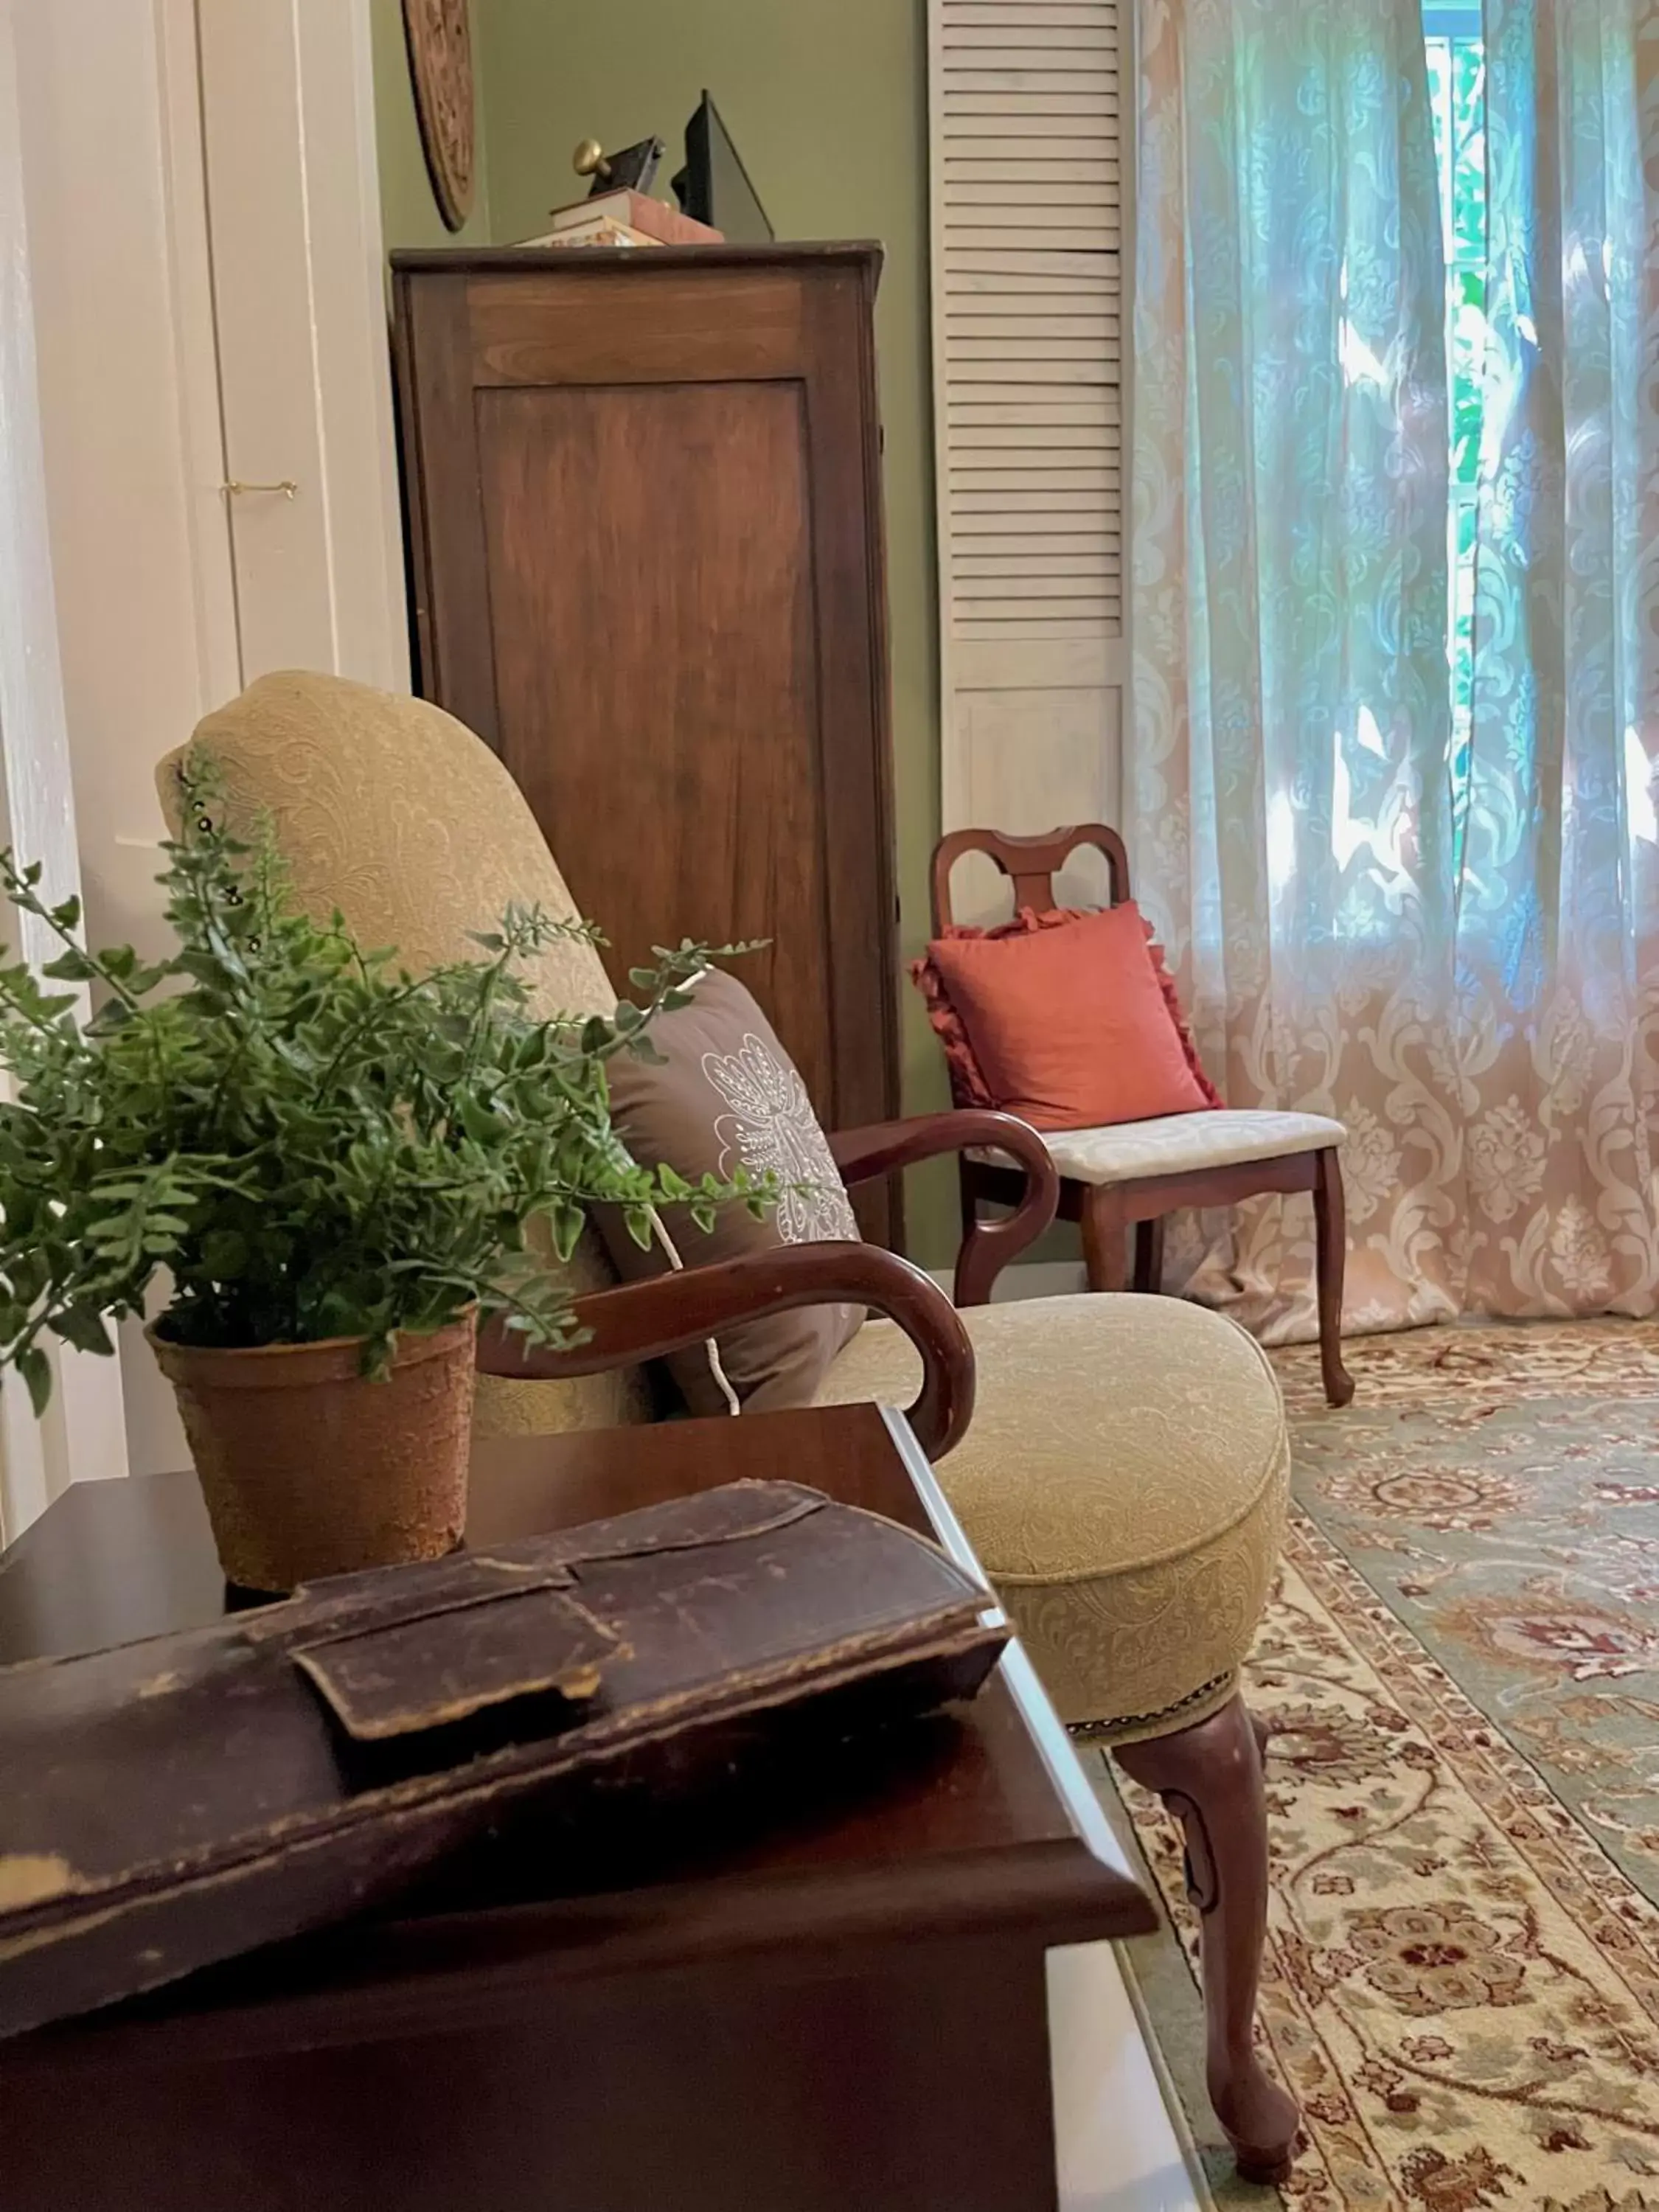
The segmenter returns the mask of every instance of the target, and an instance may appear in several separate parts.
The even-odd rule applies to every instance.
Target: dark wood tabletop
[[[909,1958],[1021,1953],[1037,1962],[1047,1947],[1146,1930],[1152,1914],[1019,1647],[1012,1644],[974,1705],[810,1764],[627,1845],[602,1868],[526,1884],[521,1862],[504,1887],[488,1876],[407,1911],[217,1967],[140,2002],[0,2045],[0,2129],[12,2130],[40,2079],[120,2081],[138,2064],[151,2081],[332,2051],[420,2047],[416,2039],[522,2032],[598,1984],[661,1987],[709,1970],[855,1987],[865,1960],[878,1987],[900,1944]],[[967,1565],[973,1555],[902,1418],[867,1406],[482,1443],[475,1453],[468,1535],[486,1541],[571,1525],[747,1476],[799,1480],[931,1534]],[[209,1624],[228,1601],[194,1477],[179,1474],[76,1486],[0,1559],[0,1664]]]

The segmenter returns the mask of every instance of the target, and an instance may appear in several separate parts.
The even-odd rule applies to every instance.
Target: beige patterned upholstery
[[[1197,1723],[1229,1700],[1267,1595],[1279,1553],[1290,1471],[1285,1425],[1277,1382],[1259,1346],[1226,1319],[1172,1297],[1084,1295],[969,1309],[963,1314],[978,1355],[978,1401],[967,1437],[939,1466],[939,1479],[1062,1717],[1122,1742]],[[920,1368],[910,1343],[890,1322],[868,1322],[839,1358],[818,1402],[911,1402]]]
[[[301,907],[320,915],[337,908],[365,947],[394,946],[413,970],[475,954],[469,933],[492,927],[508,902],[538,903],[556,916],[574,914],[569,894],[527,804],[499,759],[465,727],[432,705],[328,676],[289,672],[261,677],[238,699],[202,720],[194,736],[222,765],[230,823],[246,835],[261,811],[270,812]],[[646,1415],[643,1378],[632,1370],[556,1384],[479,1377],[477,1425],[486,1432],[509,1433],[607,1426]],[[533,984],[541,1012],[609,1012],[617,1001],[597,951],[584,944],[550,947]],[[575,1293],[617,1280],[596,1235],[588,1231],[568,1270]],[[159,764],[157,785],[170,823],[178,821],[177,752]]]
[[[1218,1109],[1085,1129],[1042,1132],[1055,1167],[1063,1177],[1097,1186],[1277,1158],[1342,1145],[1347,1133],[1342,1122],[1320,1115],[1268,1110]]]

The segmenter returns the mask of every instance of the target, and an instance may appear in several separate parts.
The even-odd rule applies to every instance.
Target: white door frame
[[[161,933],[152,763],[242,684],[274,665],[304,665],[406,690],[409,672],[374,112],[370,0],[0,0],[0,790],[9,819],[1,826],[64,893],[83,878],[97,933],[150,947]],[[124,1470],[121,1371],[80,1355],[67,1358],[52,1422],[38,1433],[14,1386],[0,1395],[0,1509],[14,1534],[70,1478]],[[134,1328],[125,1329],[126,1442],[140,1470],[183,1463],[173,1404]],[[235,477],[301,482],[295,502],[225,495]]]
[[[0,831],[21,855],[43,863],[43,887],[54,900],[80,893],[80,873],[48,528],[33,299],[24,199],[13,0],[0,0]],[[39,1514],[78,1472],[123,1476],[127,1469],[122,1381],[118,1363],[60,1349],[53,1353],[56,1389],[48,1419],[37,1425],[15,1376],[0,1389],[0,1536],[9,1540]],[[26,919],[4,933],[35,965],[57,949],[41,924]]]

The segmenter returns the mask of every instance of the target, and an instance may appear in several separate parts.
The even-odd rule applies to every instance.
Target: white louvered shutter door
[[[1127,0],[930,0],[933,291],[943,699],[942,793],[945,827],[977,823],[1020,833],[1115,816],[1124,650],[1127,329]],[[971,910],[981,881],[964,884]]]

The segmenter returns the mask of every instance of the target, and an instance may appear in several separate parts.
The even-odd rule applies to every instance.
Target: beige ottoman
[[[1227,1320],[1173,1297],[1086,1294],[963,1310],[978,1363],[978,1399],[967,1437],[936,1468],[940,1481],[1061,1717],[1079,1732],[1109,1744],[1133,1777],[1160,1792],[1186,1827],[1193,1901],[1201,1913],[1211,2096],[1248,2179],[1278,2178],[1288,2168],[1296,2107],[1261,2070],[1251,2037],[1267,1905],[1267,1848],[1260,1745],[1239,1694],[1239,1672],[1268,1597],[1279,1553],[1288,1493],[1289,1450],[1279,1385],[1260,1346]],[[819,1402],[911,1403],[921,1373],[909,1340],[890,1322],[869,1322],[860,1331],[827,1378]]]

